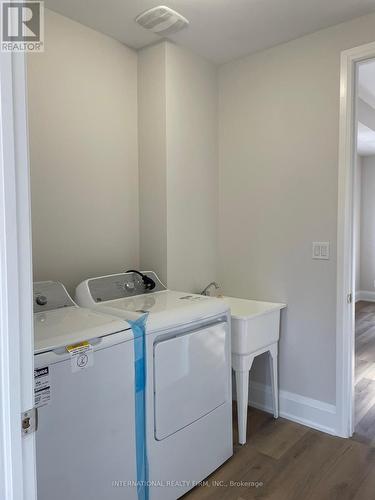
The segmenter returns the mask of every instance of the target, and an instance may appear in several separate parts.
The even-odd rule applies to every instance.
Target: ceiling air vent
[[[136,17],[135,21],[143,27],[159,35],[166,35],[174,33],[188,26],[189,22],[185,17],[166,6],[157,6],[146,11]]]

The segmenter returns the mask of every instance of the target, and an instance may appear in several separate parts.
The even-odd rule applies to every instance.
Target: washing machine
[[[134,339],[129,324],[119,318],[88,309],[77,307],[62,284],[55,282],[40,282],[34,284],[35,388],[35,404],[38,414],[38,426],[36,434],[36,455],[38,500],[110,500],[137,499],[141,496],[136,481],[145,479],[139,473],[143,465],[139,445],[136,440],[137,422],[137,409],[135,401]]]
[[[76,302],[80,305],[130,321],[138,320],[142,317],[147,317],[145,335],[146,379],[146,446],[148,466],[147,475],[148,495],[151,500],[175,500],[198,484],[233,455],[232,436],[231,355],[229,310],[223,301],[198,295],[168,290],[154,272],[131,271],[124,273],[87,279],[76,288]]]

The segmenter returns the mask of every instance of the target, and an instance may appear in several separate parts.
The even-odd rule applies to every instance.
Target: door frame
[[[21,413],[34,406],[33,387],[33,351],[32,271],[30,183],[27,122],[26,74],[26,55],[21,53],[10,53],[0,52],[0,497],[9,500],[36,500],[35,434],[23,436],[21,430]]]
[[[353,232],[354,224],[354,182],[356,146],[357,112],[356,105],[358,70],[358,63],[375,57],[375,42],[373,42],[341,52],[340,88],[340,118],[339,141],[338,209],[337,258],[336,358],[336,396],[337,434],[343,437],[350,437],[354,430],[354,370],[355,342],[354,323],[355,319],[354,254],[353,246],[354,240]]]

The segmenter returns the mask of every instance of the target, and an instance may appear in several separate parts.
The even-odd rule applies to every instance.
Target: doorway
[[[367,227],[371,222],[371,208],[367,208],[367,203],[370,199],[369,181],[375,171],[371,171],[370,165],[375,154],[375,91],[373,101],[370,95],[375,85],[375,44],[371,43],[343,52],[341,56],[341,66],[339,171],[337,273],[337,431],[344,437],[353,436],[360,440],[368,441],[371,434],[375,434],[371,429],[371,422],[375,422],[375,385],[375,377],[372,381],[372,371],[375,367],[375,301],[375,279],[372,280],[372,288],[368,284],[370,274],[365,263],[370,259],[367,246],[370,232]],[[374,71],[374,85],[370,75]],[[370,149],[373,141],[374,155]]]
[[[357,111],[357,137],[356,158],[354,164],[354,225],[353,230],[355,301],[355,385],[354,412],[354,439],[366,442],[372,442],[375,438],[375,58],[358,64],[358,80],[356,97]]]

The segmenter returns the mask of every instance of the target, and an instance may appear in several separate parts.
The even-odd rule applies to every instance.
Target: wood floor
[[[356,360],[355,375],[356,379],[355,392],[355,430],[354,439],[371,444],[375,444],[375,303],[361,301],[356,304]]]
[[[239,500],[256,499],[281,500],[375,500],[375,304],[361,302],[357,304],[356,339],[357,354],[356,373],[356,432],[352,439],[336,438],[283,419],[274,420],[270,415],[251,408],[248,417],[248,427],[247,444],[241,447],[235,446],[234,456],[213,474],[208,478],[208,482],[196,488],[184,496],[184,500]],[[237,443],[236,429],[233,442]]]
[[[375,500],[375,447],[352,439],[336,438],[283,419],[274,420],[270,415],[250,408],[248,420],[248,440],[245,446],[235,446],[234,456],[208,478],[208,484],[197,487],[182,498],[186,500],[239,500],[256,499],[281,500]],[[234,439],[237,443],[236,431]]]

